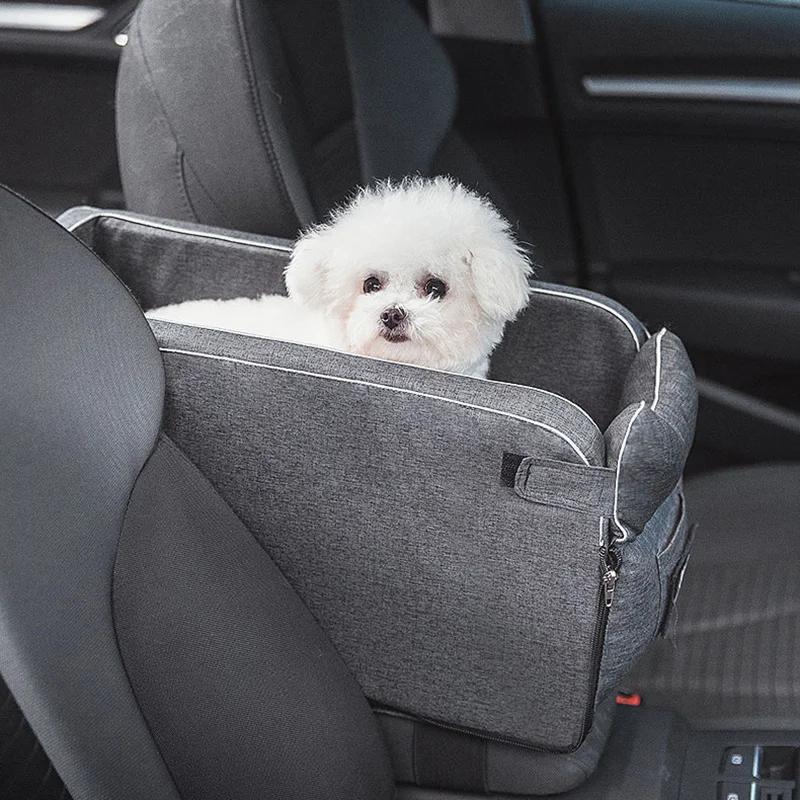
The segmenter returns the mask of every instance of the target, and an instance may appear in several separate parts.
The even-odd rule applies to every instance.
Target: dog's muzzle
[[[380,316],[381,321],[385,328],[389,330],[393,330],[400,326],[407,317],[405,310],[398,307],[392,307],[383,311]]]
[[[391,307],[384,310],[380,315],[380,319],[382,326],[381,334],[387,341],[406,341],[408,337],[404,332],[407,318],[407,313],[404,309],[397,307]]]

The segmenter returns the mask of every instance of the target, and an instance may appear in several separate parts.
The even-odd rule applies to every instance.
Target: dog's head
[[[297,302],[321,312],[340,323],[344,343],[352,352],[444,370],[463,371],[485,360],[502,335],[504,325],[528,303],[530,263],[513,238],[508,223],[489,202],[449,178],[414,179],[364,190],[348,205],[334,214],[329,222],[312,229],[299,238],[286,271],[287,292]]]

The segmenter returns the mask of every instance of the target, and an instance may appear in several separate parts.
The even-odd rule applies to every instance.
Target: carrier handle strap
[[[530,502],[610,517],[614,509],[615,485],[616,474],[614,470],[606,467],[595,467],[544,458],[528,457],[506,451],[503,456],[501,471],[501,480],[522,498]]]

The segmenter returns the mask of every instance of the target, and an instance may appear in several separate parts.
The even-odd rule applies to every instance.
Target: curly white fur
[[[502,337],[504,326],[527,305],[531,264],[513,237],[509,224],[488,201],[448,177],[410,178],[399,183],[385,182],[360,191],[350,203],[333,213],[328,221],[305,232],[296,242],[285,276],[289,298],[269,294],[255,299],[189,301],[149,311],[149,317],[221,328],[341,349],[360,354],[485,378],[490,354]]]

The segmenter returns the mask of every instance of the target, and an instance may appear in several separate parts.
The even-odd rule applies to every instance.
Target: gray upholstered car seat
[[[161,432],[165,374],[156,342],[132,295],[91,252],[56,223],[7,190],[0,188],[0,340],[0,407],[4,426],[0,455],[0,671],[71,793],[80,800],[323,798],[376,800],[393,796],[387,754],[366,700],[326,636],[259,544],[200,473]]]
[[[686,482],[687,504],[699,526],[678,605],[674,643],[655,646],[626,682],[629,690],[641,693],[648,704],[671,708],[697,727],[724,729],[774,729],[797,730],[800,717],[800,527],[800,464],[787,462],[734,468],[700,475]]]
[[[378,178],[448,174],[488,195],[512,222],[524,229],[527,210],[510,208],[494,180],[453,126],[457,100],[456,78],[446,53],[414,9],[404,0],[205,0],[143,0],[133,18],[120,66],[117,101],[118,144],[125,199],[130,211],[289,238],[346,198],[356,186]],[[546,280],[547,268],[540,269],[539,277]]]

